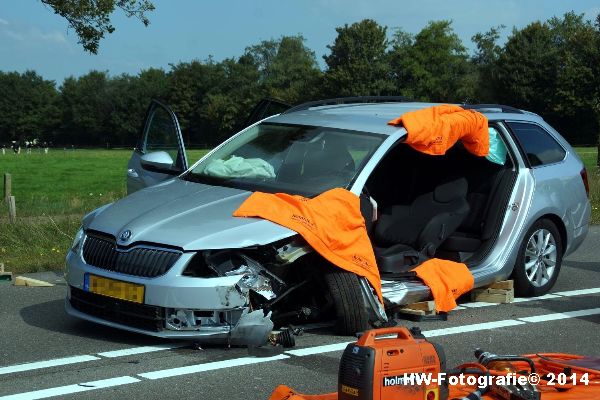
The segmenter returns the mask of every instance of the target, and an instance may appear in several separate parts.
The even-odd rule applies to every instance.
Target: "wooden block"
[[[50,287],[54,286],[54,285],[48,282],[43,281],[21,276],[16,276],[14,285],[17,286],[21,286],[42,287]]]
[[[405,313],[403,314],[420,315],[426,315],[426,311],[407,308],[403,308],[398,311],[400,314]]]
[[[505,280],[507,281],[502,281],[496,282],[489,286],[489,288],[494,289],[504,289],[508,290],[510,289],[514,289],[514,281],[512,280]]]
[[[405,308],[415,310],[431,311],[435,311],[435,305],[434,301],[425,301],[423,302],[413,303],[405,306]]]
[[[508,290],[500,291],[502,290],[492,289],[496,292],[492,293],[487,292],[490,289],[486,289],[482,290],[474,290],[472,293],[472,299],[473,301],[493,303],[512,303],[514,300],[514,290]]]

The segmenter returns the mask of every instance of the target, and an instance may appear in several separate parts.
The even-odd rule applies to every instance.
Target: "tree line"
[[[0,72],[0,143],[37,139],[59,145],[92,146],[132,146],[138,138],[145,111],[151,99],[156,97],[171,106],[177,115],[187,144],[211,147],[236,132],[255,104],[263,97],[275,97],[291,104],[322,98],[370,95],[401,95],[420,101],[468,103],[502,103],[538,113],[554,126],[573,144],[594,144],[598,142],[600,127],[600,15],[593,21],[571,12],[545,21],[533,22],[521,29],[513,29],[504,45],[499,43],[504,26],[499,26],[473,36],[474,50],[470,53],[452,28],[451,21],[432,21],[415,35],[398,29],[392,30],[369,19],[336,28],[337,36],[324,57],[325,69],[320,68],[314,51],[307,47],[301,35],[263,41],[247,48],[241,56],[218,61],[211,58],[171,64],[167,70],[154,68],[144,70],[136,75],[125,74],[114,76],[105,71],[92,71],[80,77],[67,77],[60,86],[34,72]]]

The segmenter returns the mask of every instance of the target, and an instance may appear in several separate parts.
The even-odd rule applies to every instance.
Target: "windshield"
[[[313,196],[336,187],[347,188],[361,169],[386,137],[382,135],[321,127],[262,123],[251,128],[229,141],[190,170],[182,179],[214,185],[233,187],[253,191],[280,192]]]

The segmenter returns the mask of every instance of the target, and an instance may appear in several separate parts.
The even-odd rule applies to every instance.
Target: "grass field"
[[[65,255],[72,241],[72,237],[78,228],[83,215],[99,206],[123,197],[126,191],[125,175],[127,163],[132,150],[77,150],[73,151],[53,150],[47,155],[38,153],[14,155],[12,154],[0,155],[0,175],[9,172],[12,176],[12,192],[16,199],[18,219],[17,224],[8,224],[6,204],[0,199],[0,261],[5,264],[7,270],[15,272],[34,272],[39,270],[56,269],[62,268]],[[591,191],[590,195],[592,204],[592,223],[600,224],[600,174],[596,165],[596,148],[576,148],[587,167]],[[205,154],[207,150],[193,150],[187,153],[190,161],[195,161]]]

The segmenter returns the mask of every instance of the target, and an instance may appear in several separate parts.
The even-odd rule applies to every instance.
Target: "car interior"
[[[504,216],[508,199],[516,176],[513,162],[509,152],[501,164],[470,154],[459,141],[444,156],[432,156],[417,151],[408,145],[399,143],[389,151],[372,173],[365,186],[361,200],[361,207],[382,275],[404,273],[429,258],[436,257],[473,265],[491,248]],[[373,198],[377,204],[377,219],[372,218],[373,211],[368,198]]]

